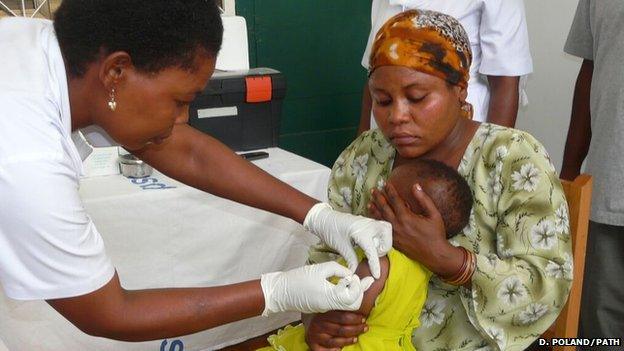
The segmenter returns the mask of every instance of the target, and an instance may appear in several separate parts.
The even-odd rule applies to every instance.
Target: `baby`
[[[419,316],[426,298],[428,284],[431,273],[426,267],[393,249],[385,257],[381,258],[381,277],[366,291],[361,307],[357,312],[367,316],[368,331],[359,336],[356,343],[343,348],[343,350],[414,350],[411,340],[412,331],[419,326]],[[412,188],[416,183],[420,184],[427,195],[432,199],[441,215],[445,225],[447,239],[459,234],[468,223],[473,201],[470,188],[464,179],[453,169],[440,162],[431,160],[414,160],[394,168],[389,179],[412,212],[417,214],[422,213],[421,207],[412,194]],[[267,351],[274,350],[301,351],[309,349],[305,341],[305,328],[301,324],[295,327],[288,326],[267,339],[272,346],[258,350]],[[360,277],[371,276],[366,260],[360,262],[356,272]],[[363,255],[359,253],[360,260]]]

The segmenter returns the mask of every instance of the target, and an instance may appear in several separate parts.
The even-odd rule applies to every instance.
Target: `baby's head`
[[[443,163],[432,160],[412,160],[397,167],[392,171],[389,180],[413,212],[419,214],[423,212],[419,203],[412,194],[412,188],[416,183],[420,184],[423,190],[432,200],[440,213],[445,225],[446,237],[450,238],[458,234],[468,223],[473,201],[471,190],[464,178],[451,168]]]

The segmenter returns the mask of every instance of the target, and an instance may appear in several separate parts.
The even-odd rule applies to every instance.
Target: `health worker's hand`
[[[321,264],[305,266],[284,272],[277,272],[261,275],[261,285],[265,300],[265,308],[262,315],[267,316],[274,313],[289,311],[297,311],[305,313],[312,313],[325,312],[331,310],[358,310],[363,298],[363,294],[370,286],[374,280],[371,276],[361,280],[348,269],[335,262],[327,262]],[[338,284],[332,284],[327,279],[332,277],[340,277]]]
[[[386,255],[392,246],[392,227],[389,222],[375,220],[368,218],[335,211],[326,203],[318,203],[309,210],[303,224],[306,229],[320,238],[324,243],[337,252],[345,259],[349,268],[353,273],[357,267],[358,261],[353,245],[358,245],[364,252],[368,260],[371,272],[374,278],[379,278],[380,272],[379,257]]]

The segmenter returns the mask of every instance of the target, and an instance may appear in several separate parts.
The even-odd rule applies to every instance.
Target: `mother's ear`
[[[468,88],[464,87],[458,85],[454,85],[453,88],[453,90],[459,101],[461,105],[462,104],[466,101],[467,95],[468,94],[467,89]]]
[[[461,115],[468,119],[473,119],[473,106],[466,101],[468,92],[466,87],[464,87],[457,85],[451,86],[451,88],[457,100],[459,109],[461,111]]]

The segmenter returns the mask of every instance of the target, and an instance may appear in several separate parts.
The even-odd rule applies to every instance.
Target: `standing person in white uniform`
[[[214,138],[197,131],[187,125],[189,104],[209,81],[221,43],[223,29],[218,9],[212,0],[64,0],[53,21],[13,18],[0,20],[0,187],[0,283],[8,297],[21,300],[43,299],[81,330],[92,335],[131,341],[165,338],[188,334],[244,318],[286,311],[320,312],[335,309],[355,310],[360,306],[363,292],[373,279],[369,277],[361,280],[351,272],[358,265],[352,242],[366,250],[373,274],[379,276],[379,257],[392,247],[391,227],[388,223],[340,213],[284,184],[238,156]],[[267,273],[257,280],[219,287],[164,289],[130,291],[123,288],[103,245],[102,238],[82,205],[78,192],[84,150],[73,132],[91,125],[99,126],[115,141],[170,177],[214,194],[292,218],[348,258],[351,270],[335,264],[308,266],[285,272]],[[343,278],[337,286],[326,281],[331,275]]]
[[[532,61],[530,52],[523,0],[373,0],[371,12],[371,30],[362,60],[362,66],[368,70],[370,52],[376,34],[381,26],[392,16],[409,9],[420,9],[436,11],[450,15],[458,19],[468,34],[473,55],[468,86],[468,93],[466,109],[472,109],[473,119],[482,122],[488,122],[514,128],[520,99],[525,99],[520,78],[532,72]],[[358,135],[367,130],[377,127],[371,113],[371,95],[366,83],[363,90],[362,107]]]

